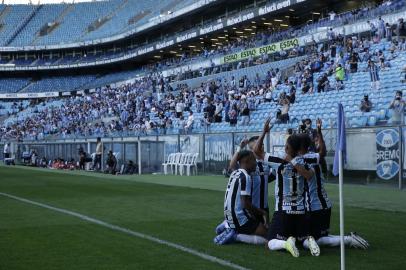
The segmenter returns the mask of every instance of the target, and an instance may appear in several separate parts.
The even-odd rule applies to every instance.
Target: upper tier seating
[[[88,41],[100,38],[104,38],[130,30],[149,21],[160,17],[162,12],[167,13],[179,9],[197,1],[195,0],[162,0],[158,1],[152,0],[143,1],[127,0],[111,0],[107,1],[86,2],[71,4],[49,4],[37,6],[31,5],[8,5],[0,4],[0,23],[4,26],[0,28],[0,46],[17,46],[63,44],[84,41]],[[45,31],[40,35],[41,30],[48,28],[49,32]],[[17,31],[21,27],[22,29],[15,35]],[[96,25],[95,30],[90,28]]]
[[[0,93],[12,93],[17,92],[23,88],[28,85],[30,80],[26,78],[0,78]]]

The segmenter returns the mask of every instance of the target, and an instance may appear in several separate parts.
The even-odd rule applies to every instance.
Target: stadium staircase
[[[63,21],[65,16],[74,9],[74,4],[67,4],[66,7],[55,20],[54,22],[55,24],[53,27],[49,28],[46,34],[47,35],[49,34],[57,28]],[[37,34],[31,45],[35,45],[35,44],[41,36],[43,36],[44,35]]]
[[[0,12],[0,24],[1,26],[1,21],[2,23],[4,17],[8,15],[7,14],[11,11],[11,6],[8,5],[4,7]],[[1,27],[0,25],[0,29],[1,31]]]
[[[172,1],[162,8],[160,11],[161,14],[164,14],[170,11],[173,11],[176,6],[180,4],[180,3],[184,1],[185,0],[174,0]]]
[[[28,89],[30,86],[34,84],[33,80],[32,82],[31,80],[27,85],[15,92],[24,92],[24,90]]]
[[[152,13],[151,10],[144,10],[138,13],[134,16],[128,20],[128,24],[131,25],[131,24],[135,24],[142,19]]]
[[[5,120],[9,118],[7,115],[1,115],[0,118],[0,125],[4,125]]]
[[[29,16],[24,19],[21,24],[18,25],[12,35],[6,40],[5,45],[5,46],[9,46],[18,35],[24,28],[32,19],[37,13],[38,11],[42,9],[43,5],[37,5],[32,11]]]
[[[83,39],[87,34],[93,31],[95,31],[101,27],[115,16],[122,10],[123,10],[128,3],[129,0],[124,0],[121,4],[117,6],[114,10],[105,16],[97,19],[97,20],[93,22],[88,26],[86,30],[78,39],[78,41]]]

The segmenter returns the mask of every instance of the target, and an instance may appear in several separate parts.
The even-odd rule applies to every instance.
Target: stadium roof
[[[32,5],[41,4],[47,4],[66,3],[70,3],[89,2],[106,1],[108,0],[0,0],[0,3],[3,4],[10,4],[8,5],[17,4],[34,4]]]

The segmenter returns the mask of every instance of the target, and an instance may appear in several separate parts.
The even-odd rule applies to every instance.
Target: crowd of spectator
[[[334,11],[330,11],[328,15],[323,18],[310,20],[305,25],[295,26],[291,26],[287,28],[277,27],[273,26],[263,30],[258,30],[252,35],[245,37],[237,38],[234,40],[229,40],[226,44],[215,47],[210,47],[204,48],[202,52],[198,53],[193,52],[189,53],[182,53],[180,57],[175,57],[159,61],[152,67],[148,67],[153,69],[162,70],[169,67],[180,66],[193,61],[201,61],[201,59],[209,59],[216,56],[220,56],[230,54],[235,52],[260,46],[280,41],[299,37],[303,35],[311,34],[318,29],[322,27],[334,27],[368,19],[374,19],[383,15],[395,12],[405,6],[404,1],[400,0],[385,0],[380,4],[376,5],[370,2],[366,2],[359,8],[338,15]],[[382,25],[381,21],[378,22],[379,28],[375,24],[368,21],[375,29],[372,35],[386,36],[390,39],[394,33],[397,37],[405,35],[406,29],[403,20],[396,25],[389,25],[389,22]]]
[[[345,37],[329,29],[327,43],[314,43],[309,46],[295,48],[291,51],[305,51],[309,56],[295,64],[292,76],[282,78],[282,71],[278,69],[271,69],[265,74],[258,74],[251,79],[246,76],[239,78],[208,80],[195,89],[183,84],[174,91],[160,73],[153,73],[132,83],[114,87],[106,86],[86,95],[64,98],[61,106],[50,106],[55,99],[48,100],[43,108],[34,113],[9,125],[0,127],[0,139],[41,139],[47,136],[56,136],[61,138],[78,137],[103,137],[117,134],[140,135],[148,134],[189,133],[197,126],[201,127],[208,133],[211,123],[227,122],[233,127],[240,121],[241,125],[250,125],[250,115],[260,103],[273,102],[277,103],[276,119],[277,123],[286,123],[290,121],[289,112],[290,106],[296,102],[296,91],[306,94],[343,89],[345,80],[353,73],[359,72],[359,62],[368,63],[367,68],[371,78],[371,90],[380,89],[379,78],[379,70],[390,68],[392,60],[396,59],[399,52],[406,50],[406,28],[402,18],[396,25],[387,24],[382,18],[378,18],[378,26],[370,22],[371,32],[369,37]],[[371,51],[370,46],[385,38],[391,42],[390,55],[386,57],[382,51]],[[366,95],[359,109],[364,112],[370,111],[373,105]],[[195,113],[204,115],[199,120],[195,119]],[[15,103],[16,108],[21,108],[21,104]],[[400,107],[394,104],[390,108]],[[331,80],[332,75],[336,80]]]
[[[266,74],[258,75],[251,80],[245,76],[238,78],[210,80],[193,89],[185,85],[173,92],[162,79],[149,77],[116,88],[103,87],[88,95],[65,98],[60,107],[48,106],[12,125],[0,127],[0,136],[4,138],[26,138],[39,139],[52,134],[62,138],[76,137],[107,136],[117,133],[133,135],[152,134],[165,134],[169,131],[176,133],[190,133],[197,125],[209,132],[211,123],[227,122],[234,127],[240,119],[240,125],[249,125],[251,113],[263,102],[275,102],[280,106],[276,114],[277,122],[286,124],[289,120],[289,108],[296,100],[297,88],[303,95],[333,90],[341,90],[344,86],[343,81],[352,73],[358,71],[358,65],[354,65],[354,54],[360,62],[367,61],[371,77],[372,89],[379,89],[379,70],[383,68],[379,64],[384,58],[385,67],[390,66],[390,61],[396,58],[398,52],[405,49],[405,43],[393,41],[391,59],[385,59],[381,52],[369,52],[370,41],[366,38],[361,40],[351,39],[351,47],[344,48],[343,38],[338,35],[330,44],[318,46],[309,57],[300,61],[295,65],[293,76],[282,78],[281,71],[271,69]],[[370,111],[372,104],[365,99],[366,106],[361,106],[361,111]],[[194,113],[203,114],[199,122],[195,118]],[[331,85],[330,76],[335,76],[336,81],[335,85]]]

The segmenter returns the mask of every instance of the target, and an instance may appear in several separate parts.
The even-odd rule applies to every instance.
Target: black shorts
[[[235,229],[238,234],[245,234],[250,235],[254,234],[258,227],[260,223],[256,220],[251,218],[248,218],[248,220],[244,225],[240,226],[236,226],[236,228]]]
[[[284,240],[282,228],[282,212],[278,211],[275,211],[273,214],[268,233],[268,235],[267,239],[269,240],[276,239]]]
[[[264,223],[263,216],[261,215],[257,216],[255,216],[255,219],[259,221],[260,223]],[[268,219],[269,217],[269,208],[264,208],[263,210],[267,212],[268,214]]]
[[[331,212],[331,208],[328,209],[309,212],[308,211],[307,215],[309,226],[309,234],[315,238],[316,240],[322,237],[329,235],[330,226]]]
[[[308,225],[307,220],[305,214],[288,214],[284,212],[276,211],[273,215],[268,235],[269,240],[273,239],[286,240],[292,236],[296,238],[300,241],[305,239],[308,235]]]

